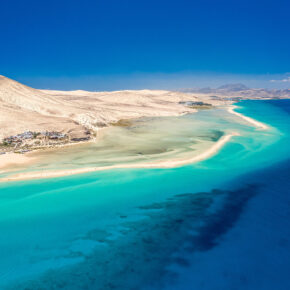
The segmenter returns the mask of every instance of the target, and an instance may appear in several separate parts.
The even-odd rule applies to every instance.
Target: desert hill
[[[96,131],[101,127],[106,126],[119,120],[147,116],[165,116],[178,115],[189,112],[194,111],[192,108],[188,108],[180,104],[181,101],[194,100],[198,100],[193,94],[165,91],[153,91],[149,90],[131,91],[98,92],[76,91],[59,91],[39,90],[27,86],[3,76],[0,76],[0,140],[6,137],[28,131],[57,131],[74,136],[81,137],[89,130]]]
[[[35,89],[3,76],[0,76],[0,139],[27,131],[39,132],[48,131],[55,131],[63,133],[75,138],[80,138],[87,136],[88,130],[92,132],[97,132],[99,128],[118,122],[118,120],[142,117],[165,116],[174,116],[196,111],[196,107],[187,104],[199,103],[203,102],[207,104],[216,106],[228,104],[243,99],[280,98],[290,98],[289,90],[278,90],[250,89],[241,84],[236,84],[223,86],[217,89],[190,89],[182,91],[150,90],[131,90],[104,92],[90,92],[81,90],[73,91],[40,90]]]

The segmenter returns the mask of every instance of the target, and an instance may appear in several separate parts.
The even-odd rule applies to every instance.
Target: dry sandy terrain
[[[231,104],[235,98],[249,98],[249,89],[252,93],[251,98],[267,98],[277,96],[277,98],[285,97],[289,97],[289,90],[277,91],[266,94],[265,90],[261,93],[254,89],[237,88],[213,90],[203,92],[202,90],[191,92],[180,92],[160,90],[140,90],[103,92],[73,91],[65,91],[37,90],[0,75],[0,141],[5,137],[21,133],[28,130],[40,132],[45,131],[58,131],[68,134],[72,137],[84,137],[86,129],[96,131],[103,126],[109,125],[122,119],[126,119],[142,117],[165,116],[174,116],[196,111],[179,103],[186,101],[202,101],[217,106]],[[232,94],[233,99],[229,98]]]
[[[30,130],[38,132],[45,131],[59,131],[75,137],[83,137],[88,129],[101,132],[100,128],[102,128],[120,120],[140,117],[173,116],[194,112],[197,110],[179,103],[189,101],[202,102],[217,106],[228,106],[228,112],[242,119],[260,129],[268,129],[267,125],[234,111],[233,100],[229,99],[228,95],[216,97],[208,93],[193,92],[195,93],[155,90],[122,91],[104,92],[36,90],[0,75],[0,139]],[[198,155],[188,159],[151,162],[139,164],[126,164],[103,167],[85,168],[74,170],[47,172],[39,172],[16,175],[0,180],[4,181],[20,179],[41,178],[82,173],[117,168],[167,168],[181,166],[185,164],[201,161],[213,155],[237,133],[232,133],[221,138],[213,147]],[[32,161],[30,154],[22,154],[8,153],[0,156],[2,170],[8,166],[26,164]]]
[[[73,136],[81,137],[87,129],[96,130],[100,127],[104,126],[122,119],[136,118],[146,116],[173,116],[191,112],[195,111],[178,103],[182,101],[197,101],[202,100],[216,105],[222,103],[221,101],[211,100],[205,95],[204,96],[196,94],[154,90],[99,92],[75,91],[59,91],[39,90],[31,88],[3,76],[0,76],[0,140],[6,137],[27,131],[57,131],[67,133]]]

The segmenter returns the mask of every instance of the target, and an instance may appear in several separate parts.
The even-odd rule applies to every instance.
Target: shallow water
[[[269,131],[260,131],[239,119],[218,110],[214,112],[204,111],[199,114],[181,117],[186,126],[171,127],[173,134],[168,136],[170,148],[187,147],[190,142],[183,142],[189,133],[200,138],[214,138],[208,133],[213,129],[228,132],[234,129],[242,134],[234,138],[215,156],[202,162],[174,169],[162,169],[114,170],[53,179],[9,183],[0,185],[0,227],[1,233],[0,288],[21,289],[274,289],[289,289],[290,284],[287,273],[290,265],[289,218],[289,185],[290,132],[289,101],[247,101],[239,104],[239,111],[271,126]],[[134,129],[143,131],[138,136],[149,134],[152,127],[157,127],[164,139],[170,121],[170,126],[176,123],[169,120],[154,120]],[[177,128],[185,128],[178,133],[182,142],[175,141]],[[159,141],[157,136],[151,140]]]
[[[135,120],[128,127],[120,127],[116,126],[108,128],[101,132],[102,136],[98,138],[96,142],[59,148],[31,153],[31,156],[37,158],[35,162],[29,165],[21,165],[13,167],[13,173],[46,170],[76,169],[79,168],[104,166],[120,164],[141,163],[164,160],[169,160],[181,158],[186,159],[196,156],[205,151],[221,138],[225,134],[234,132],[238,132],[244,135],[249,135],[254,129],[248,126],[249,124],[241,119],[227,112],[226,108],[206,110],[197,113],[178,117],[147,118]]]

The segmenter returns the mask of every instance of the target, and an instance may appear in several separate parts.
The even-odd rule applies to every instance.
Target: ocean
[[[220,132],[226,133],[235,130],[241,134],[231,139],[216,155],[206,160],[178,168],[164,169],[118,169],[56,178],[0,183],[0,289],[187,289],[290,289],[290,145],[290,100],[285,100],[241,101],[235,110],[268,125],[269,130],[260,130],[240,119],[235,122],[221,110],[202,112],[177,118],[171,124],[169,119],[157,124],[151,123],[137,128],[139,144],[145,144],[141,136],[146,131],[146,139],[154,140],[141,149],[156,153],[156,148],[162,147],[165,152],[187,156],[191,140],[200,140],[193,149],[198,151],[201,144],[209,144],[219,137]],[[74,166],[84,166],[91,157],[70,152],[67,156],[75,158]],[[166,131],[175,131],[179,128],[169,125],[178,122],[183,130],[181,135],[166,135]],[[133,135],[131,130],[124,141],[118,141],[125,157],[124,144]],[[103,163],[113,160],[112,153],[107,151]],[[189,131],[197,132],[194,127],[198,119],[198,136],[189,136]],[[109,145],[118,132],[112,132],[106,139]],[[152,136],[147,134],[154,127],[160,129]],[[120,150],[114,147],[114,155],[120,154]],[[48,166],[45,160],[46,167],[53,168],[57,167],[56,163]],[[63,156],[66,166],[73,166]],[[98,157],[103,152],[98,148]],[[90,146],[89,151],[91,156],[93,150]],[[146,154],[142,154],[141,159],[146,158]]]

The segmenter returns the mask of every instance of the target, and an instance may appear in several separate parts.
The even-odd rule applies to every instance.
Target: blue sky
[[[0,27],[1,31],[0,56],[0,73],[36,87],[66,89],[76,89],[76,85],[81,89],[115,89],[152,87],[157,88],[159,80],[161,88],[202,86],[209,85],[217,85],[221,82],[242,81],[253,85],[287,87],[290,83],[279,81],[288,77],[290,69],[290,22],[289,18],[290,2],[283,0],[276,1],[238,0],[225,1],[221,0],[175,1],[151,0],[141,1],[135,0],[129,1],[123,0],[67,1],[11,0],[1,2]],[[278,81],[270,82],[273,78]]]

